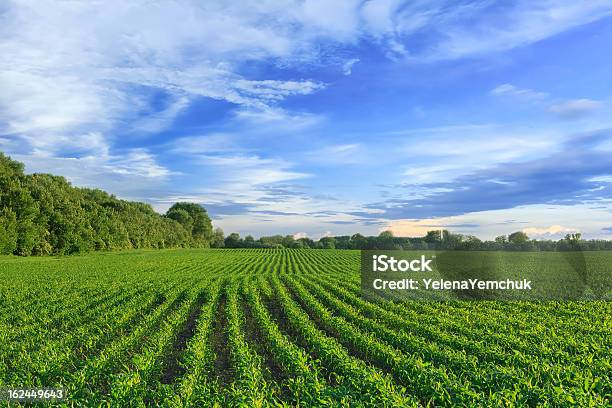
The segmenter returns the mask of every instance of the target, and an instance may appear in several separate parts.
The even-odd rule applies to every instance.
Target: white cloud
[[[109,130],[115,120],[123,116],[122,112],[129,110],[138,110],[142,105],[140,99],[88,80],[65,74],[56,75],[40,74],[33,72],[19,72],[19,66],[4,70],[0,64],[0,120],[0,132],[11,137],[20,136],[36,150],[47,149],[52,152],[59,149],[72,138],[76,144],[81,143],[79,139],[90,133],[100,134],[105,131]]]
[[[256,109],[248,108],[238,109],[235,113],[235,118],[248,127],[248,132],[269,133],[272,129],[275,133],[284,132],[293,132],[314,126],[322,122],[324,119],[323,115],[299,112],[290,112],[284,109],[277,107],[267,107],[263,109]]]
[[[153,155],[141,149],[127,150],[121,155],[102,157],[95,156],[73,157],[54,157],[16,154],[11,156],[16,160],[26,163],[26,172],[48,173],[67,177],[75,186],[94,188],[99,188],[117,195],[124,199],[142,200],[148,201],[168,188],[168,177],[173,173],[159,164]]]
[[[433,165],[411,166],[405,170],[403,174],[407,183],[416,184],[432,183],[437,182],[450,181],[467,170],[473,171],[474,167],[461,164],[454,164],[450,165],[446,164],[440,164],[438,165]]]
[[[410,128],[397,130],[393,131],[385,132],[384,135],[397,136],[415,136],[427,134],[440,134],[444,133],[449,134],[460,132],[461,133],[468,133],[478,131],[493,130],[500,127],[499,125],[492,123],[487,123],[483,124],[469,124],[451,125],[430,127],[418,128]]]
[[[342,68],[344,76],[348,76],[352,74],[352,67],[361,60],[357,58],[352,58],[354,59],[350,59],[344,63]]]
[[[573,206],[561,205],[530,205],[498,210],[483,211],[464,214],[456,216],[417,220],[398,220],[390,221],[378,231],[390,230],[397,236],[423,236],[428,230],[445,229],[465,234],[473,234],[483,239],[493,239],[496,235],[507,234],[517,231],[523,231],[535,238],[556,238],[572,232],[581,231],[586,238],[607,238],[611,234],[601,229],[612,224],[612,215],[610,203],[600,203],[595,206],[591,204],[581,204]],[[570,223],[577,228],[564,226]]]
[[[352,1],[332,2],[318,0],[240,3],[183,1],[83,2],[60,2],[40,0],[34,3],[10,2],[4,6],[0,27],[0,87],[0,132],[29,144],[33,135],[47,140],[38,143],[37,150],[47,149],[55,155],[58,149],[49,148],[63,137],[75,140],[93,132],[105,135],[108,145],[114,144],[110,135],[117,125],[132,124],[134,131],[159,132],[197,96],[227,101],[269,114],[274,105],[285,98],[319,91],[324,85],[308,79],[282,80],[247,78],[240,74],[241,64],[253,61],[272,61],[282,66],[324,59],[327,47],[351,46],[363,39],[370,39],[380,44],[390,56],[410,57],[415,60],[456,58],[523,45],[608,15],[612,8],[608,1],[592,1],[587,4],[570,4],[559,1],[531,2],[523,1],[496,10],[479,3],[450,7],[443,2],[423,1],[404,3],[394,0],[371,2]],[[443,31],[445,36],[433,36],[434,42],[426,51],[411,48],[411,35],[421,31]],[[151,100],[157,89],[166,92],[173,102],[158,112],[153,111]],[[355,58],[344,63],[343,72],[349,74]]]
[[[423,220],[399,220],[388,223],[383,227],[379,228],[379,232],[387,231],[391,231],[394,236],[403,237],[413,237],[424,236],[429,230],[439,230],[444,229],[443,224],[444,220],[436,219],[427,219]]]
[[[365,24],[372,33],[380,35],[384,33],[394,32],[396,23],[395,23],[394,19],[397,9],[401,5],[401,1],[395,0],[381,0],[377,1],[368,1],[363,4],[362,14],[362,18]]]
[[[330,38],[341,41],[353,41],[359,29],[359,0],[349,0],[337,2],[330,2],[326,0],[309,0],[301,2],[290,2],[287,6],[293,8],[289,12],[292,18],[302,25],[308,36],[313,35]]]
[[[229,152],[218,154],[196,154],[186,157],[197,166],[196,173],[207,174],[209,188],[202,190],[209,194],[208,199],[215,198],[219,201],[244,202],[254,203],[267,194],[265,187],[271,184],[287,182],[307,178],[312,174],[292,170],[293,164],[282,159],[270,158],[263,158],[257,155],[237,152]],[[279,204],[285,204],[284,199]]]
[[[324,232],[314,235],[313,238],[315,241],[325,237],[329,237],[334,235],[333,234],[332,231],[324,231]]]
[[[510,97],[528,102],[543,104],[549,104],[546,109],[557,116],[562,119],[578,119],[602,107],[603,103],[599,101],[585,98],[567,100],[551,104],[552,97],[547,92],[542,92],[527,88],[521,88],[511,84],[506,83],[496,87],[489,92],[496,96]]]
[[[413,31],[425,27],[439,27],[438,33],[442,33],[440,41],[428,51],[424,51],[420,58],[432,60],[452,59],[479,56],[489,53],[507,50],[537,42],[572,28],[596,21],[612,14],[612,4],[606,0],[596,0],[582,3],[559,0],[532,1],[522,0],[523,1],[501,3],[493,5],[487,2],[477,2],[456,6],[451,1],[450,5],[438,2],[416,2],[414,7],[420,16],[415,27],[408,25]],[[407,7],[403,13],[409,21],[412,8]],[[419,21],[425,18],[426,22]]]
[[[258,232],[254,235],[265,234],[293,234],[297,231],[304,231],[312,240],[327,235],[350,235],[357,232],[367,235],[376,235],[385,230],[391,230],[395,236],[424,236],[428,230],[448,229],[453,232],[468,235],[475,235],[482,239],[492,239],[496,236],[522,230],[527,225],[541,225],[542,215],[551,220],[571,219],[573,223],[581,226],[580,230],[587,239],[610,239],[612,233],[604,228],[611,226],[612,218],[605,210],[591,209],[585,206],[578,209],[561,206],[553,208],[546,206],[529,206],[516,209],[488,211],[438,219],[414,220],[398,220],[378,225],[363,225],[357,219],[353,223],[334,225],[332,231],[325,229],[329,227],[328,220],[302,216],[270,216],[263,219],[257,219],[251,215],[231,216],[215,221],[215,225],[220,225],[226,231],[240,231],[242,235]],[[576,230],[553,235],[532,236],[539,239],[557,239]],[[603,215],[599,220],[592,218]],[[323,235],[320,231],[327,231]]]
[[[112,158],[108,160],[104,167],[110,172],[125,175],[133,175],[148,178],[165,178],[172,174],[172,172],[157,163],[154,156],[149,153],[144,149],[133,149],[125,155],[118,158]]]
[[[595,182],[612,183],[612,175],[607,175],[605,176],[599,176],[588,179],[589,182]]]
[[[360,143],[348,143],[350,144],[330,145],[312,151],[306,152],[304,156],[307,161],[318,163],[335,165],[365,163],[370,159]]]
[[[324,85],[305,79],[281,81],[265,79],[251,80],[238,74],[240,63],[251,60],[310,58],[309,50],[302,50],[301,40],[295,36],[294,19],[281,4],[254,4],[250,6],[210,3],[162,1],[152,5],[148,1],[92,3],[39,1],[35,4],[9,3],[4,7],[0,27],[0,87],[0,133],[21,140],[23,148],[58,156],[62,150],[71,151],[88,134],[102,134],[107,145],[113,145],[112,134],[117,125],[140,132],[158,132],[171,124],[175,116],[185,109],[195,97],[209,97],[260,110],[273,109],[273,105],[287,97],[317,92]],[[165,92],[171,102],[159,112],[154,109],[151,101],[159,91]],[[280,17],[275,23],[268,18],[271,14]],[[167,24],[170,20],[181,24]]]
[[[322,89],[325,85],[308,80],[297,81],[261,80],[248,80],[232,71],[230,66],[219,64],[215,66],[208,66],[204,64],[200,66],[166,67],[147,66],[138,68],[126,67],[120,67],[109,69],[99,69],[95,70],[97,77],[105,81],[142,85],[160,89],[178,97],[188,97],[201,96],[221,100],[248,107],[262,109],[268,109],[273,103],[278,102],[290,96],[308,94]]]
[[[304,238],[308,238],[308,234],[305,232],[298,232],[293,234],[293,238],[297,240],[298,239]]]
[[[610,230],[604,229],[612,225],[612,214],[610,205],[602,207],[599,203],[595,209],[592,205],[585,204],[576,206],[554,205],[533,205],[517,207],[510,209],[476,212],[457,216],[418,220],[396,220],[392,221],[378,220],[379,224],[364,225],[358,220],[353,218],[353,223],[335,224],[330,231],[329,221],[338,220],[343,214],[321,218],[304,215],[272,215],[258,218],[248,214],[225,217],[215,221],[215,225],[220,225],[226,232],[239,231],[242,235],[251,234],[293,234],[297,231],[304,232],[313,239],[329,235],[350,235],[357,232],[367,235],[375,235],[386,230],[391,230],[395,236],[424,236],[428,230],[448,229],[453,232],[468,235],[475,235],[482,239],[494,239],[496,235],[507,234],[529,228],[537,228],[542,230],[561,231],[556,234],[542,235],[536,238],[555,239],[577,230],[567,227],[555,228],[538,226],[545,225],[564,225],[568,222],[578,227],[586,239],[608,239],[612,236]],[[346,220],[351,222],[351,217],[346,214]]]
[[[249,150],[239,146],[236,141],[237,136],[229,133],[212,133],[202,135],[185,137],[179,138],[172,141],[168,147],[172,153],[192,155],[197,154],[230,153],[243,153]]]
[[[293,95],[302,95],[309,94],[324,88],[324,85],[311,81],[292,81],[262,80],[258,81],[239,79],[234,84],[235,88],[239,90],[243,93],[258,100],[268,101],[278,101]]]
[[[577,230],[573,228],[568,228],[557,224],[558,225],[552,225],[548,227],[534,227],[524,228],[523,230],[529,237],[534,236],[538,237],[543,236],[549,236],[570,233],[576,232]]]
[[[128,178],[137,179],[165,180],[169,176],[175,173],[157,163],[156,157],[144,149],[139,148],[129,150],[120,155],[97,156],[93,155],[85,156],[79,158],[75,157],[69,158],[62,157],[58,158],[47,157],[41,156],[40,159],[49,161],[48,165],[44,165],[41,161],[30,158],[24,159],[29,165],[27,168],[32,171],[31,167],[35,167],[39,171],[49,172],[55,174],[55,166],[58,163],[80,163],[85,167],[89,169],[97,169],[90,173],[86,171],[82,174],[78,175],[65,174],[60,172],[59,175],[69,175],[73,181],[81,180],[76,184],[90,186],[96,186],[96,183],[104,183],[100,180],[106,176],[104,175],[115,174]],[[78,165],[74,167],[78,173]]]
[[[378,153],[375,146],[368,149],[369,156],[383,162],[391,163],[395,160],[401,160],[398,165],[403,171],[403,182],[412,184],[438,182],[446,183],[457,177],[472,173],[476,170],[485,168],[503,162],[529,160],[547,156],[559,146],[559,141],[564,133],[553,129],[516,126],[502,126],[490,124],[476,125],[444,126],[436,128],[410,129],[394,134],[400,138],[391,150],[387,148]],[[409,162],[404,158],[410,157]]]
[[[141,186],[157,186],[175,173],[158,162],[153,153],[140,149],[119,149],[113,135],[119,130],[145,133],[162,131],[197,98],[209,98],[236,105],[234,120],[263,132],[268,125],[291,132],[319,124],[324,118],[304,112],[292,112],[281,107],[282,101],[293,96],[311,94],[322,90],[326,85],[308,78],[278,79],[245,75],[244,65],[273,64],[280,68],[326,62],[330,50],[349,49],[366,40],[379,45],[391,58],[410,58],[414,61],[461,58],[521,46],[609,14],[609,2],[593,1],[586,4],[570,4],[558,1],[534,2],[521,1],[489,19],[485,2],[449,8],[450,2],[419,1],[402,4],[397,1],[266,1],[226,2],[185,0],[84,2],[39,0],[35,2],[9,2],[3,4],[0,20],[0,129],[2,146],[26,155],[19,156],[32,168],[69,176],[76,184],[95,185],[131,196]],[[200,155],[194,171],[212,171],[218,184],[203,192],[219,200],[242,199],[252,203],[265,196],[264,185],[304,179],[311,176],[287,160],[265,158],[243,147],[231,136],[218,134],[214,140],[195,134],[172,152],[191,160]],[[530,148],[528,142],[514,144],[510,154],[502,150],[510,142],[482,149],[484,138],[461,139],[454,146],[476,148],[468,161],[484,154],[491,160],[520,154]],[[310,210],[329,206],[329,202],[294,197],[269,204],[276,209]],[[356,160],[363,149],[351,143],[321,151],[349,163]],[[411,44],[412,35],[422,33],[434,41],[424,50]],[[342,72],[349,74],[357,59],[353,58],[342,65]],[[400,153],[412,152],[413,144]],[[160,94],[165,102],[159,107]]]
[[[552,105],[547,109],[551,112],[563,119],[575,119],[583,116],[601,107],[602,103],[599,101],[588,99],[575,99]]]
[[[515,86],[511,84],[505,83],[494,88],[491,92],[492,95],[503,96],[509,96],[523,99],[531,101],[537,101],[545,99],[548,97],[548,93],[540,92],[526,88],[520,88]]]
[[[180,96],[171,101],[166,108],[158,112],[153,111],[149,114],[144,115],[131,123],[131,128],[134,132],[150,134],[162,131],[170,126],[177,115],[183,111],[189,106],[190,102],[189,98],[185,96]]]

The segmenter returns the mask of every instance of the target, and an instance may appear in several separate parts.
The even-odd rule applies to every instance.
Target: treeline
[[[73,187],[65,178],[46,174],[24,174],[24,165],[0,153],[0,254],[31,255],[70,254],[95,250],[108,250],[142,248],[209,247],[213,235],[212,224],[205,210],[197,204],[179,203],[172,206],[164,216],[157,214],[149,204],[121,200],[101,190]]]
[[[316,241],[309,238],[302,238],[296,239],[290,235],[283,236],[279,235],[263,237],[256,240],[250,235],[242,239],[238,233],[232,233],[222,240],[223,232],[217,228],[213,246],[231,248],[298,248],[321,249],[353,249],[376,250],[457,250],[516,251],[558,251],[581,250],[612,250],[612,241],[602,240],[583,240],[580,234],[569,234],[557,241],[549,240],[537,240],[531,239],[523,232],[516,232],[509,235],[498,236],[492,241],[483,241],[472,235],[455,234],[445,230],[428,231],[424,237],[396,237],[389,231],[385,231],[377,236],[364,236],[360,234],[349,236],[324,237]]]
[[[580,234],[570,234],[558,241],[530,239],[523,231],[499,237],[492,241],[483,241],[474,236],[450,233],[446,230],[429,231],[424,237],[396,237],[388,230],[376,236],[356,234],[349,236],[323,237],[318,240],[277,235],[254,239],[251,235],[241,238],[236,232],[225,237],[221,229],[213,230],[211,221],[205,209],[195,203],[176,203],[163,215],[157,214],[149,204],[121,200],[101,190],[73,187],[65,178],[48,174],[24,174],[24,165],[0,153],[0,254],[31,255],[69,254],[98,250],[183,247],[353,249],[404,250],[437,250],[441,249],[535,251],[598,250],[612,250],[612,241],[600,240],[582,240]]]

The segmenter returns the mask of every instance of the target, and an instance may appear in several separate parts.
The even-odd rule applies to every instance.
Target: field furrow
[[[0,386],[64,387],[68,394],[67,406],[256,407],[276,406],[315,407],[533,406],[586,407],[609,406],[612,396],[612,303],[608,302],[451,301],[385,300],[361,296],[360,255],[358,251],[272,249],[121,251],[61,258],[0,259]]]

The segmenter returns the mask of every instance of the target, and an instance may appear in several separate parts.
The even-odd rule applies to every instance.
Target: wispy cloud
[[[612,214],[607,207],[592,208],[587,205],[568,206],[564,205],[526,205],[509,209],[489,210],[447,217],[442,217],[419,219],[405,219],[388,221],[383,224],[379,231],[390,230],[397,236],[422,236],[429,230],[449,229],[451,231],[466,234],[475,234],[481,238],[491,239],[499,235],[505,235],[518,231],[526,231],[530,237],[536,238],[553,239],[559,238],[567,233],[576,232],[577,229],[566,226],[568,221],[575,225],[579,225],[582,232],[590,237],[602,238],[608,236],[612,230],[601,229],[601,224],[608,225],[612,220]]]
[[[29,171],[48,171],[68,176],[75,184],[102,187],[114,193],[167,205],[172,200],[185,199],[210,205],[211,212],[223,215],[228,228],[257,219],[266,231],[306,232],[315,235],[333,226],[333,232],[352,230],[352,221],[373,229],[390,219],[409,216],[415,218],[539,202],[609,196],[609,185],[604,185],[605,141],[573,153],[554,129],[539,127],[532,133],[492,116],[464,115],[463,102],[474,95],[454,95],[455,89],[428,88],[428,95],[405,78],[424,69],[446,82],[453,75],[445,61],[488,57],[505,50],[528,45],[609,16],[612,6],[607,0],[576,4],[559,0],[502,2],[462,1],[341,1],[308,0],[225,2],[184,0],[83,2],[42,0],[35,2],[5,2],[0,13],[0,147],[27,163]],[[512,76],[496,80],[493,96],[527,101],[562,118],[578,118],[599,107],[595,99],[560,100]],[[379,195],[373,178],[388,178],[392,186]],[[453,112],[440,110],[449,96],[457,100]],[[389,200],[363,208],[364,201]],[[408,122],[416,128],[392,131]],[[438,122],[459,125],[431,127]]]
[[[571,100],[556,104],[551,105],[548,110],[563,119],[574,119],[579,118],[601,107],[602,103],[599,101],[584,98],[580,99]]]
[[[410,137],[396,142],[393,149],[385,149],[384,154],[379,160],[392,160],[395,156],[406,157],[410,154],[411,159],[408,163],[404,159],[396,165],[402,170],[404,185],[411,185],[450,181],[478,170],[483,170],[502,162],[507,162],[545,157],[557,149],[560,137],[559,133],[546,128],[538,128],[510,125],[503,126],[490,124],[480,125],[448,126],[436,128],[414,129],[398,134]]]
[[[12,138],[19,138],[33,149],[57,155],[64,149],[69,151],[90,133],[101,134],[109,146],[113,144],[112,131],[129,123],[138,132],[157,132],[163,129],[198,96],[221,100],[252,109],[268,110],[287,97],[315,92],[324,86],[312,80],[249,79],[239,73],[240,64],[249,60],[311,58],[308,51],[298,49],[300,38],[293,38],[292,21],[288,21],[275,28],[265,22],[269,14],[281,12],[282,7],[227,7],[216,4],[199,5],[190,1],[180,2],[162,1],[153,6],[146,2],[104,4],[42,1],[34,5],[19,3],[8,4],[3,10],[0,32],[0,50],[4,56],[0,65],[0,132]],[[163,91],[172,102],[157,112],[152,102],[158,93]],[[172,27],[164,22],[169,19],[182,22]]]
[[[306,173],[291,171],[292,164],[280,159],[276,159],[262,158],[256,155],[199,155],[196,160],[200,165],[218,168],[218,181],[221,181],[228,185],[236,184],[241,185],[261,185],[299,179],[311,176]]]
[[[149,178],[165,178],[175,173],[157,163],[155,157],[144,149],[140,148],[131,150],[127,154],[117,158],[111,158],[106,162],[105,167],[108,171],[122,175],[132,175]]]
[[[237,139],[238,135],[231,133],[210,133],[194,136],[181,137],[173,140],[165,146],[169,151],[176,154],[183,155],[214,154],[219,153],[238,153],[243,154],[249,150],[238,143]]]
[[[311,177],[310,173],[295,170],[295,164],[282,158],[260,156],[254,151],[229,149],[232,145],[231,139],[226,139],[226,135],[217,135],[221,143],[210,143],[213,137],[205,137],[200,145],[198,137],[183,139],[180,147],[173,152],[189,167],[189,174],[181,175],[175,179],[182,181],[182,190],[192,192],[170,194],[157,200],[162,210],[169,203],[177,201],[188,201],[203,204],[217,217],[264,214],[278,216],[297,212],[302,213],[317,207],[312,205],[312,199],[290,183]],[[229,140],[227,144],[222,141]]]
[[[450,7],[444,2],[423,1],[406,3],[398,1],[331,3],[312,0],[293,4],[271,3],[234,4],[161,1],[152,6],[147,1],[91,3],[38,1],[35,5],[10,3],[3,9],[0,46],[3,57],[0,67],[0,83],[3,89],[0,105],[2,133],[14,136],[44,133],[50,141],[65,133],[76,139],[89,132],[108,133],[118,122],[133,121],[141,131],[157,131],[170,122],[194,96],[202,96],[264,110],[287,97],[313,93],[325,85],[309,79],[251,79],[241,74],[241,64],[250,61],[275,61],[280,65],[288,65],[325,58],[325,49],[340,44],[351,45],[362,39],[374,41],[394,55],[406,54],[415,61],[431,59],[452,59],[524,45],[609,15],[612,9],[608,1],[592,1],[587,4],[570,4],[560,1],[533,2],[518,1],[506,6],[489,6],[483,3],[460,3]],[[175,98],[176,103],[156,114],[151,112],[151,89],[163,90]],[[429,33],[433,43],[423,50],[412,44],[412,37]],[[344,62],[343,73],[349,74],[358,57]],[[143,112],[152,117],[148,122],[137,119]],[[181,21],[169,26],[166,21]]]
[[[521,88],[511,84],[506,83],[501,85],[500,85],[491,90],[491,95],[504,96],[508,96],[534,101],[539,101],[548,98],[548,93],[536,91],[528,88]]]
[[[434,60],[481,56],[488,53],[504,51],[543,40],[569,29],[596,21],[612,14],[612,5],[609,1],[601,0],[578,4],[559,0],[550,0],[538,2],[520,0],[503,3],[473,2],[450,3],[430,2],[417,2],[411,7],[403,8],[403,19],[408,21],[404,34],[426,30],[438,35],[438,43],[422,51],[421,58]],[[418,16],[416,23],[411,17],[415,11]]]
[[[583,98],[560,101],[555,101],[551,95],[545,92],[542,92],[527,88],[521,88],[511,84],[506,83],[493,88],[490,93],[493,95],[503,97],[510,97],[519,101],[528,102],[545,107],[547,111],[552,113],[562,119],[578,119],[602,107],[602,102],[593,99]]]
[[[323,164],[338,165],[342,165],[362,163],[368,161],[367,153],[360,143],[351,143],[347,144],[337,144],[325,146],[311,151],[307,151],[304,155],[307,161]]]
[[[265,133],[271,130],[275,132],[293,132],[302,130],[320,124],[324,119],[323,115],[319,114],[314,114],[306,112],[288,111],[279,107],[267,107],[262,109],[256,108],[242,108],[235,111],[235,117],[240,123],[246,127],[248,126],[250,132],[256,132]]]
[[[343,73],[346,77],[352,74],[352,70],[354,65],[358,63],[361,60],[357,58],[352,58],[354,59],[350,59],[344,63],[342,69],[343,69]]]
[[[480,227],[480,224],[471,222],[463,223],[457,221],[457,219],[450,217],[444,218],[429,219],[413,220],[399,220],[386,223],[380,227],[379,232],[386,231],[391,231],[396,236],[409,236],[413,237],[418,236],[424,236],[429,230],[439,230],[446,229],[455,232],[459,232],[468,233],[475,229]]]
[[[522,230],[529,236],[539,237],[544,236],[557,236],[563,234],[577,232],[576,228],[570,228],[562,226],[557,224],[558,225],[552,225],[548,227],[529,227]]]
[[[148,113],[144,111],[138,119],[133,120],[129,127],[133,132],[137,133],[152,134],[160,132],[170,127],[175,118],[190,105],[190,99],[185,96],[179,96],[174,98],[165,108],[157,111],[153,109]]]
[[[398,219],[440,217],[494,209],[511,208],[522,205],[548,203],[575,204],[610,196],[610,184],[603,182],[596,182],[597,177],[605,176],[611,173],[609,153],[596,147],[610,138],[610,129],[601,131],[577,136],[567,139],[561,150],[545,157],[517,162],[502,163],[456,178],[452,181],[425,184],[424,187],[432,188],[435,192],[423,198],[394,198],[381,203],[375,203],[366,207],[382,211],[383,215],[377,214],[373,218]],[[360,216],[367,216],[362,213],[356,213]]]
[[[98,188],[111,192],[125,199],[135,199],[155,203],[155,198],[164,192],[170,190],[169,177],[174,173],[157,162],[154,156],[142,149],[124,151],[123,154],[104,157],[89,156],[81,157],[56,157],[13,154],[14,159],[27,163],[26,172],[49,173],[66,177],[74,184],[81,187]]]

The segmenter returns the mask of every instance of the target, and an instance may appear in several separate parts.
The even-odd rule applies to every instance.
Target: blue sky
[[[612,59],[608,51],[612,38],[612,1],[567,2],[554,0],[542,1],[287,1],[260,2],[174,1],[145,2],[36,1],[2,2],[0,14],[0,149],[26,164],[27,171],[61,174],[78,186],[100,187],[123,198],[146,201],[162,212],[177,200],[199,202],[209,210],[217,227],[255,236],[276,233],[315,237],[355,233],[374,234],[389,228],[398,235],[419,235],[430,229],[443,228],[487,238],[521,229],[538,238],[555,238],[576,230],[591,238],[612,238]]]

